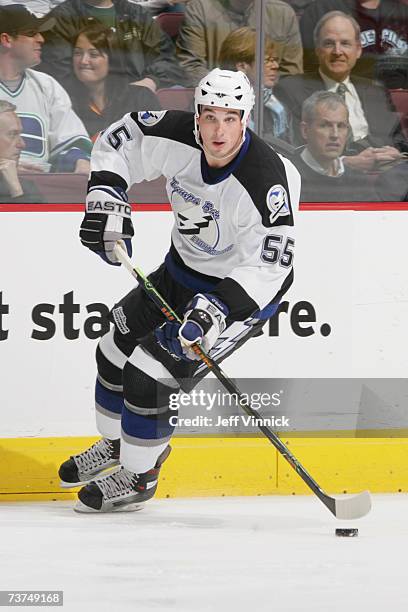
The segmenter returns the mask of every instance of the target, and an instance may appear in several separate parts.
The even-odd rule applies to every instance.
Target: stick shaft
[[[271,428],[266,425],[258,424],[259,429],[291,466],[306,484],[334,515],[336,512],[336,500],[325,493],[314,479],[307,471],[284,443],[280,439]],[[124,250],[117,244],[115,247],[115,253],[118,259],[129,271],[169,321],[176,321],[181,323],[181,319],[155,288],[140,269],[134,266]],[[234,382],[225,374],[217,363],[202,350],[200,346],[196,344],[192,347],[198,356],[206,365],[223,385],[227,391],[235,396],[238,404],[246,414],[259,419],[259,413],[246,402],[241,392]]]

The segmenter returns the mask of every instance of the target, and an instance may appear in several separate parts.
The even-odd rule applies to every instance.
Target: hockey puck
[[[357,537],[358,535],[358,529],[356,528],[336,528],[335,532],[336,536],[343,537]]]

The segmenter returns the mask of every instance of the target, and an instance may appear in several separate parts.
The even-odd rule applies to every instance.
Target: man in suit
[[[391,109],[384,88],[368,79],[352,75],[352,71],[362,52],[360,40],[360,28],[354,18],[339,11],[332,11],[322,17],[316,26],[314,34],[315,48],[319,66],[317,71],[283,78],[276,88],[276,95],[291,110],[294,120],[295,141],[301,145],[303,141],[301,133],[301,112],[303,101],[316,91],[323,90],[336,92],[343,97],[349,112],[351,131],[344,161],[345,165],[360,171],[370,171],[399,160],[403,151],[408,151],[408,144],[403,136],[397,115]]]
[[[353,72],[368,78],[380,78],[385,84],[387,88],[405,88],[408,81],[408,77],[406,68],[408,60],[408,5],[400,0],[315,0],[306,7],[300,20],[300,28],[304,52],[304,62],[305,70],[316,69],[316,59],[314,51],[313,31],[320,18],[330,11],[339,10],[354,17],[359,24],[361,32],[362,55]]]
[[[302,108],[302,117],[301,128],[306,146],[298,149],[291,158],[301,175],[302,179],[301,201],[328,202],[367,201],[376,201],[378,197],[372,184],[363,179],[360,173],[344,166],[342,157],[350,128],[349,121],[349,113],[343,98],[337,93],[325,91],[317,91],[304,101]]]

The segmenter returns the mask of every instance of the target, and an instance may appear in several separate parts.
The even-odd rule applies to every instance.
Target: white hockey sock
[[[115,415],[115,417],[110,416],[106,412],[102,413],[100,410],[96,410],[96,425],[99,432],[102,436],[111,440],[119,439],[121,436],[121,415]]]
[[[168,445],[168,440],[153,446],[149,446],[135,443],[134,441],[129,442],[129,437],[122,431],[120,457],[120,463],[127,469],[138,474],[145,473],[154,467],[158,458]],[[143,440],[142,443],[151,442],[155,443],[157,441],[148,441]]]

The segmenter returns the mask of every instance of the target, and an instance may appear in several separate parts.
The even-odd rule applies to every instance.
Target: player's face
[[[22,70],[38,65],[41,61],[41,54],[42,46],[44,43],[44,38],[40,32],[31,32],[26,34],[20,33],[14,37],[10,37],[10,49],[12,52],[12,56],[18,67]]]
[[[309,124],[301,123],[302,132],[310,152],[316,160],[324,165],[342,155],[347,139],[349,127],[347,110],[344,106],[340,104],[336,107],[332,108],[323,103],[316,105],[314,120]]]
[[[353,27],[349,20],[342,17],[335,17],[328,20],[320,31],[319,40],[316,50],[320,68],[324,74],[336,81],[340,82],[348,76],[355,65],[362,52],[360,41],[356,39],[356,35]]]
[[[73,53],[73,67],[76,78],[85,84],[97,83],[104,80],[107,76],[109,71],[109,60],[107,54],[99,50],[87,39],[85,35],[81,34],[77,39]]]
[[[197,121],[206,157],[210,166],[217,167],[222,167],[228,164],[237,153],[242,137],[241,111],[216,107],[210,107],[204,106]]]
[[[0,159],[10,159],[18,162],[22,150],[26,146],[21,136],[22,129],[21,122],[17,115],[13,111],[0,113]]]

